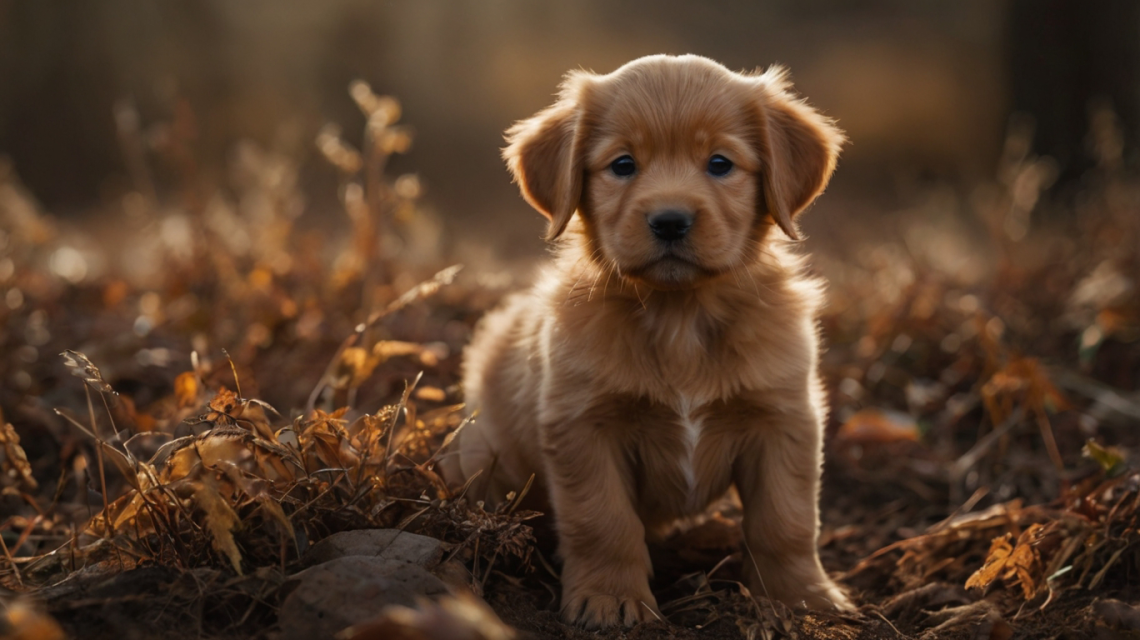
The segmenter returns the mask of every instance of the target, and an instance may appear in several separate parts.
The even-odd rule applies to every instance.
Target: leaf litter
[[[336,171],[343,216],[338,232],[307,231],[298,224],[304,204],[293,160],[245,142],[238,146],[228,188],[166,189],[141,172],[121,209],[124,259],[141,268],[115,270],[71,245],[78,233],[39,209],[8,166],[0,167],[0,234],[0,274],[6,292],[0,310],[0,501],[0,637],[106,637],[174,631],[189,637],[270,637],[286,580],[311,544],[341,530],[394,527],[439,538],[474,598],[460,596],[384,612],[342,637],[586,637],[559,621],[553,533],[539,514],[519,509],[526,486],[495,511],[468,502],[435,471],[465,419],[457,368],[473,322],[502,295],[461,274],[494,269],[449,267],[443,253],[409,256],[407,247],[433,246],[418,176],[388,176],[388,158],[409,148],[413,131],[400,124],[400,103],[355,82],[349,91],[368,121],[359,146],[330,125],[316,135],[317,154]],[[704,516],[652,543],[654,586],[665,619],[603,637],[681,638],[1085,637],[1093,632],[1136,633],[1140,476],[1134,461],[1140,405],[1140,313],[1133,274],[1140,273],[1140,178],[1107,165],[1092,172],[1080,215],[1036,221],[1040,211],[1068,206],[1041,192],[1026,201],[1024,177],[1041,169],[1013,132],[999,175],[970,198],[987,260],[948,246],[960,233],[923,232],[938,197],[900,215],[911,231],[865,244],[822,240],[812,259],[832,283],[823,368],[833,407],[822,501],[822,559],[862,604],[856,614],[802,613],[751,595],[740,583],[739,506],[730,496]],[[162,163],[188,143],[170,126],[166,144],[153,147],[138,115],[118,119],[123,137],[145,162]],[[50,259],[59,252],[91,263],[83,274]]]

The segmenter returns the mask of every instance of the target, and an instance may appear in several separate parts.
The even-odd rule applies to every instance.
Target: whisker
[[[743,289],[743,284],[740,277],[738,265],[734,264],[731,265],[729,270],[733,276],[735,284],[739,288]]]
[[[582,269],[578,278],[568,292],[563,304],[564,305],[573,300],[579,299],[583,293],[588,293],[585,291],[578,291],[579,286],[589,270],[588,266]],[[583,255],[576,261],[573,268],[578,268],[582,261],[589,259],[592,263],[598,256],[601,249],[595,249],[589,256]],[[572,295],[577,291],[579,295]],[[596,281],[597,275],[594,276]],[[592,286],[590,291],[592,293]]]
[[[756,279],[754,273],[749,269],[745,268],[744,271],[749,278],[753,286],[757,298],[760,298],[759,284]],[[764,284],[764,288],[768,290],[769,292],[774,293],[774,290]]]
[[[616,260],[611,260],[610,263],[612,266],[607,269],[605,282],[603,286],[603,291],[602,296],[604,301],[607,297],[608,287],[609,280],[617,266]]]
[[[587,300],[589,301],[593,299],[593,295],[597,287],[598,281],[602,274],[603,270],[597,270],[595,276],[591,284],[588,294]]]
[[[574,283],[568,291],[564,300],[563,305],[564,306],[571,300],[571,296],[578,290],[578,287],[586,273],[586,269],[583,269]],[[585,256],[581,256],[575,263],[573,268],[577,269],[581,263]],[[575,299],[580,296],[574,296]]]
[[[634,282],[633,287],[634,291],[641,306],[644,311],[647,311],[647,307],[645,303],[645,299],[642,298],[639,286]],[[648,293],[646,297],[648,299]],[[652,291],[649,292],[651,295]]]

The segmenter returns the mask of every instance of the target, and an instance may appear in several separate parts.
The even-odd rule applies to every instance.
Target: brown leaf
[[[1038,590],[1043,569],[1040,554],[1035,545],[1047,534],[1042,524],[1034,523],[1021,533],[1015,545],[1011,545],[1012,533],[994,539],[984,565],[967,580],[966,588],[986,589],[995,581],[999,579],[1012,584],[1019,584],[1026,600],[1030,599]]]
[[[171,482],[185,478],[190,475],[194,468],[202,463],[197,448],[193,444],[194,436],[188,436],[176,441],[181,448],[177,449],[167,457],[163,473],[164,481]]]
[[[370,355],[368,351],[360,347],[347,347],[342,352],[334,373],[330,378],[329,385],[335,389],[341,390],[360,386],[372,373],[382,361],[381,357]]]
[[[995,423],[1000,424],[1011,414],[1016,406],[1022,406],[1039,416],[1045,416],[1048,409],[1059,410],[1067,408],[1069,404],[1064,396],[1053,384],[1044,366],[1036,358],[1014,358],[1001,369],[994,373],[982,387],[981,392],[988,412]]]
[[[261,401],[254,399],[242,399],[232,414],[237,423],[251,430],[261,438],[269,442],[276,443],[276,436],[270,422],[267,411],[277,413],[273,407]]]
[[[263,495],[258,498],[259,505],[263,513],[271,520],[280,525],[282,531],[294,545],[295,549],[300,553],[296,540],[296,535],[293,526],[291,522],[284,512],[279,502],[267,495]]]
[[[251,453],[245,445],[245,441],[248,434],[240,431],[236,433],[219,429],[215,429],[203,434],[195,443],[195,447],[203,465],[207,467],[213,467],[223,462],[237,464],[251,458]]]
[[[995,581],[1001,578],[1004,573],[1008,559],[1012,552],[1013,548],[1011,544],[1012,534],[1007,533],[1003,536],[995,538],[992,543],[983,566],[968,578],[965,584],[966,588],[986,589]]]
[[[251,443],[251,449],[263,477],[272,482],[284,481],[291,482],[297,479],[298,472],[303,472],[304,468],[291,449],[275,444],[266,442],[255,438]]]
[[[65,640],[67,636],[59,625],[51,616],[20,601],[16,601],[9,605],[6,611],[0,614],[0,636],[5,640]]]
[[[191,371],[180,373],[176,378],[174,384],[174,394],[179,408],[189,408],[197,406],[200,400],[201,388],[199,384],[197,375]]]
[[[0,414],[0,452],[3,456],[0,460],[0,469],[7,470],[14,470],[28,489],[35,490],[38,485],[32,474],[31,466],[23,449],[20,445],[20,439],[13,425],[4,421]]]
[[[215,413],[231,417],[232,412],[239,406],[240,399],[236,393],[223,386],[218,391],[214,398],[209,402],[208,407]],[[211,417],[210,420],[216,420],[216,418]]]
[[[129,454],[119,450],[104,442],[97,442],[96,445],[101,448],[105,455],[105,459],[110,461],[119,471],[125,479],[136,491],[144,489],[136,469],[136,462]]]
[[[133,492],[124,496],[111,505],[112,518],[114,530],[119,531],[123,529],[124,525],[145,514],[144,507],[146,503],[140,492]],[[137,528],[140,529],[149,529],[149,525],[144,525]],[[125,505],[121,503],[125,500]]]
[[[472,595],[460,591],[459,597],[443,597],[438,602],[422,601],[416,609],[398,606],[387,607],[376,619],[348,628],[336,636],[343,640],[509,640],[517,636],[515,630],[503,623],[498,617],[483,601]]]
[[[393,357],[404,356],[417,356],[425,366],[434,366],[438,364],[438,358],[434,352],[420,344],[408,342],[383,340],[378,342],[373,346],[372,353],[374,357],[379,359],[380,364]]]
[[[432,386],[424,386],[417,389],[414,395],[416,399],[429,402],[441,403],[446,400],[446,392],[442,389]],[[426,416],[424,419],[427,422]]]
[[[213,548],[226,557],[237,574],[242,576],[241,563],[241,555],[233,536],[233,531],[241,526],[240,519],[229,503],[220,495],[212,480],[208,478],[205,482],[197,483],[194,495],[194,501],[203,514],[205,527],[210,533]]]
[[[858,411],[841,426],[837,435],[837,440],[858,444],[882,444],[901,441],[917,441],[919,437],[918,425],[909,415],[894,411],[885,411],[871,408]]]

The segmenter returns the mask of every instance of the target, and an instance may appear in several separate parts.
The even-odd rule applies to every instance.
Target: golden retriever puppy
[[[533,491],[553,513],[562,565],[562,616],[593,628],[652,619],[658,606],[648,584],[652,572],[645,536],[678,519],[695,516],[734,485],[743,504],[745,582],[752,591],[799,607],[850,608],[850,602],[822,569],[817,552],[819,487],[825,399],[817,373],[820,283],[807,276],[786,238],[798,239],[794,217],[814,200],[829,180],[844,136],[831,122],[792,95],[783,69],[741,75],[703,57],[657,55],[636,60],[605,76],[579,71],[568,73],[556,104],[509,129],[504,156],[527,201],[549,219],[548,240],[557,241],[555,257],[530,290],[517,295],[484,319],[466,353],[464,381],[469,406],[481,413],[458,437],[458,450],[443,471],[455,483],[472,478],[473,497],[495,503],[536,477]]]

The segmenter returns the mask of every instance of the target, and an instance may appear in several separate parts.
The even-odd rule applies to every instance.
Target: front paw
[[[804,608],[822,611],[851,611],[855,608],[842,589],[826,575],[816,558],[812,554],[795,558],[780,558],[780,562],[769,561],[759,565],[760,571],[751,571],[746,577],[746,583],[753,595],[767,597],[781,602],[793,608]]]
[[[642,593],[625,593],[618,595],[579,590],[573,593],[565,589],[561,614],[564,621],[591,629],[600,629],[620,624],[629,627],[644,622],[661,619],[654,596],[647,590]]]
[[[797,585],[786,585],[781,589],[774,592],[765,589],[757,584],[758,589],[753,590],[753,595],[766,595],[794,608],[803,608],[820,611],[834,611],[849,612],[855,609],[849,598],[835,582],[826,577],[816,581],[806,581]]]
[[[794,597],[797,606],[805,606],[810,609],[824,611],[839,611],[846,612],[853,611],[855,607],[845,593],[830,578],[825,581],[808,586],[805,590]]]

